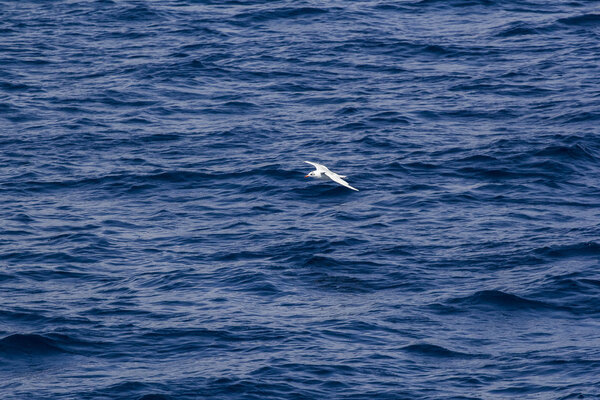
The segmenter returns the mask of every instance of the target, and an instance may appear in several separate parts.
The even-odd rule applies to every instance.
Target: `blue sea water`
[[[56,0],[52,1],[0,1],[0,386],[2,399],[596,399],[600,395],[600,1],[483,0],[247,1],[177,0],[156,1]],[[361,191],[303,178],[312,168],[304,160],[322,162]]]

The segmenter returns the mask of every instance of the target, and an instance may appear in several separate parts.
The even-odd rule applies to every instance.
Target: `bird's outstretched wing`
[[[321,164],[308,161],[306,161],[304,162],[312,165],[318,170],[323,173],[331,172],[327,167]]]
[[[351,186],[345,181],[337,174],[330,171],[325,172],[325,173],[330,179],[339,184],[353,190],[358,191],[360,191],[359,190]]]

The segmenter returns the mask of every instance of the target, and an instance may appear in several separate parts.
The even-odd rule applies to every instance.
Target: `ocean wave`
[[[61,342],[67,339],[64,335],[61,340],[52,337],[34,334],[13,334],[0,339],[0,356],[8,357],[27,356],[41,356],[71,353],[61,346]]]
[[[523,36],[528,35],[534,35],[539,34],[543,32],[540,28],[521,21],[513,22],[502,28],[502,30],[496,34],[496,36],[506,38]]]
[[[495,0],[453,0],[449,1],[433,0],[416,0],[413,4],[417,6],[426,6],[428,5],[433,6],[450,7],[448,8],[456,7],[460,8],[465,7],[488,6],[493,6],[497,4]]]
[[[406,352],[424,356],[440,358],[468,358],[481,357],[481,355],[475,355],[457,351],[450,350],[442,346],[432,344],[428,343],[416,343],[401,348]]]
[[[315,16],[327,13],[329,9],[314,7],[281,7],[270,10],[263,10],[252,12],[248,12],[237,14],[234,19],[248,23],[251,22],[264,22],[281,19],[292,19]]]
[[[508,311],[568,311],[567,307],[555,305],[541,301],[529,299],[512,294],[497,290],[483,290],[475,293],[469,296],[454,298],[447,301],[448,305],[461,308],[465,310],[476,309],[491,311],[499,311],[501,312]]]
[[[122,191],[149,189],[154,189],[158,186],[165,184],[193,184],[199,186],[211,185],[211,182],[235,179],[235,180],[261,176],[276,179],[289,178],[292,174],[301,175],[298,171],[288,171],[271,166],[252,169],[246,169],[234,172],[204,172],[184,170],[159,171],[147,174],[115,173],[102,176],[71,180],[54,181],[30,180],[4,183],[5,188],[35,192],[75,189],[94,188],[113,191]]]
[[[545,246],[545,247],[536,249],[536,252],[542,256],[548,257],[554,260],[575,257],[587,257],[600,255],[600,245],[592,240],[588,242],[583,242],[565,245]]]
[[[558,19],[557,22],[568,25],[581,26],[595,26],[600,25],[600,14],[591,13],[579,15],[563,18]]]

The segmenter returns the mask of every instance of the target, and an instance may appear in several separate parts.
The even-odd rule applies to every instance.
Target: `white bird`
[[[305,162],[314,166],[316,170],[309,173],[304,177],[312,177],[317,179],[326,180],[331,180],[341,185],[353,190],[357,191],[359,190],[351,186],[345,181],[341,178],[345,178],[347,176],[339,175],[331,171],[324,165],[308,161]]]

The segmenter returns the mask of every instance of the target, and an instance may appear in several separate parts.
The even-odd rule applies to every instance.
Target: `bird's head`
[[[305,176],[305,178],[311,177],[316,178],[317,176],[317,175],[316,171],[311,171],[310,173]]]

